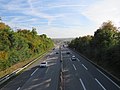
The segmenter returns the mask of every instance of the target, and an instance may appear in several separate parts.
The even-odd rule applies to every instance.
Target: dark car
[[[66,54],[70,54],[70,52],[66,52]]]
[[[56,54],[59,54],[57,51]]]

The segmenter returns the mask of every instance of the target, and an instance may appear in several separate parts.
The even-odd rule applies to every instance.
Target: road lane
[[[71,62],[70,63],[70,58],[66,57],[63,57],[63,72],[64,86],[63,84],[64,88],[63,86],[64,90],[83,90],[81,83],[80,84],[78,77],[77,79],[77,74],[74,72],[76,71],[73,66]],[[64,56],[64,55],[65,54],[61,55]]]
[[[105,76],[107,75],[104,75],[98,71],[98,69],[84,58],[82,57],[78,54],[74,52],[70,51],[73,53],[74,53],[74,54],[81,62],[82,63],[86,66],[88,66],[86,67],[90,70],[89,71],[93,76],[94,77],[98,79],[104,87],[108,90],[119,90],[120,89],[120,85],[119,87],[115,82],[111,82],[113,81]]]
[[[21,74],[11,81],[0,90],[57,90],[58,88],[58,83],[60,82],[58,82],[60,70],[60,59],[59,61],[60,57],[59,54],[54,53],[57,52],[55,51],[59,52],[59,49],[57,49],[53,51],[49,54],[40,60],[39,60],[32,65],[28,68]],[[46,68],[40,68],[40,66],[39,66],[41,61],[48,61],[48,67]]]
[[[77,72],[78,78],[78,79],[81,78],[82,82],[83,82],[86,89],[87,90],[102,90],[102,86],[101,88],[96,82],[93,76],[89,71],[90,70],[86,70],[84,66],[83,68],[83,64],[77,61],[75,62],[73,62],[77,69],[76,74]],[[81,84],[82,84],[82,83],[81,82]]]
[[[23,85],[25,86],[22,86],[21,90],[57,90],[58,86],[57,84],[58,84],[59,75],[60,67],[60,60],[59,62],[58,58],[53,59],[55,58],[54,57],[49,60],[48,61],[48,67],[46,68],[39,68],[39,70],[34,74],[34,78],[33,76],[28,82],[27,80],[26,84]],[[39,72],[42,70],[43,70],[43,72]]]
[[[72,51],[71,51],[67,48],[62,48],[61,54],[63,63],[62,67],[63,75],[63,86],[64,90],[120,90],[119,86],[115,83],[107,76],[94,66],[89,62],[79,55],[79,54]],[[48,67],[46,68],[41,68],[39,67],[40,61],[38,61],[32,65],[21,74],[9,83],[3,88],[0,90],[58,90],[60,84],[59,84],[60,66],[61,68],[60,61],[60,55],[59,53],[57,54],[54,52],[60,52],[57,50],[55,50],[48,55],[43,58],[44,61],[45,59],[48,63]],[[71,59],[72,55],[76,56],[77,60],[76,61],[72,61]],[[72,54],[66,54],[69,50],[71,53]]]
[[[63,52],[67,52],[69,51],[72,53],[68,56],[70,57],[67,57],[68,55],[64,53],[63,54],[64,60],[63,58],[64,62],[63,60],[64,64],[63,62],[64,66],[63,64],[64,68],[62,68],[68,72],[67,74],[70,75],[68,74],[75,76],[73,77],[68,77],[70,78],[65,77],[66,76],[68,75],[64,74],[65,83],[64,82],[65,86],[64,84],[65,88],[66,86],[65,90],[70,90],[68,89],[73,90],[71,89],[75,90],[76,85],[79,86],[83,86],[82,87],[83,88],[81,89],[81,87],[78,87],[80,89],[78,90],[82,90],[83,89],[84,90],[120,90],[119,86],[110,79],[100,71],[93,65],[78,54],[68,49],[65,50],[63,49],[62,48]],[[76,56],[77,60],[76,61],[72,61],[70,60],[71,56],[74,56],[72,55]],[[66,87],[68,86],[72,87],[70,88]],[[68,80],[70,81],[66,83],[67,80]],[[78,79],[80,82],[80,83],[78,83]],[[72,67],[73,69],[70,68]],[[81,85],[79,84],[81,83]],[[72,79],[74,80],[71,80]]]

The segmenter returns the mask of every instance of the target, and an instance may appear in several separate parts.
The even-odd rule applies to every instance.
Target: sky
[[[10,26],[15,30],[20,28],[21,29],[32,29],[32,27],[35,27],[39,35],[40,34],[47,34],[49,37],[54,38],[67,38],[83,36],[88,35],[94,35],[94,32],[101,26],[103,22],[108,22],[106,21],[111,20],[118,28],[120,25],[120,0],[0,0],[0,16],[2,19],[2,21]]]

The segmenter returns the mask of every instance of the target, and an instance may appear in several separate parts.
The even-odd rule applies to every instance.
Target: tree
[[[36,28],[32,27],[32,31],[30,31],[34,34],[32,35],[37,35]]]
[[[42,35],[37,35],[36,29],[34,28],[32,28],[32,31],[25,29],[20,29],[16,32],[13,31],[9,26],[4,23],[0,23],[0,71],[1,71],[17,63],[34,57],[40,55],[45,52],[52,48],[54,44],[53,45],[53,41],[44,34]]]
[[[117,36],[117,32],[118,34],[117,28],[113,25],[111,21],[107,21],[109,22],[104,22],[100,28],[95,32],[94,37],[94,44],[96,48],[101,49],[107,49],[117,44],[118,42],[116,38]]]

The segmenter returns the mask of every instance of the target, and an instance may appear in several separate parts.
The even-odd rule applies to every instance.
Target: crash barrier
[[[15,76],[20,72],[29,66],[36,61],[41,57],[45,55],[47,53],[44,53],[44,54],[37,58],[32,61],[21,68],[19,68],[11,73],[11,74],[6,75],[1,78],[0,79],[0,85],[1,85],[8,80],[14,76]]]

